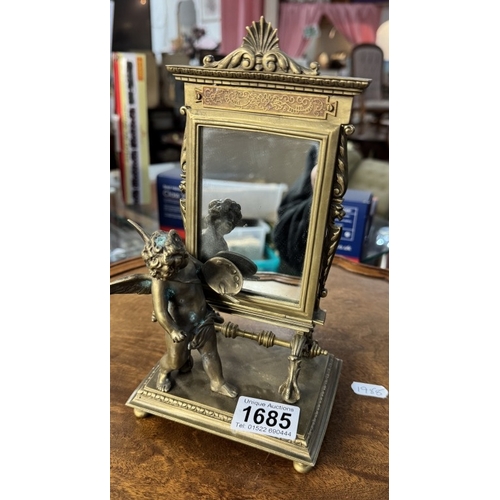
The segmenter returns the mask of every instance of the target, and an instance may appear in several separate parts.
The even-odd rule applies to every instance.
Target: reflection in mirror
[[[244,280],[243,292],[298,302],[300,294],[300,280],[309,224],[310,203],[312,191],[304,181],[304,176],[311,176],[310,164],[315,161],[315,155],[318,149],[318,141],[263,132],[204,126],[200,130],[200,162],[202,174],[200,228],[201,234],[199,255],[207,259],[209,251],[204,250],[210,232],[215,233],[214,229],[209,229],[209,206],[215,206],[228,199],[241,207],[241,220],[229,231],[222,235],[230,251],[236,252],[253,261],[257,267],[257,274]],[[297,192],[303,197],[302,204],[298,203]],[[300,186],[307,186],[305,192],[300,194]],[[292,215],[294,203],[299,209]],[[230,222],[224,231],[229,230]]]
[[[317,145],[312,145],[309,150],[303,171],[291,187],[280,204],[278,211],[278,219],[273,231],[273,240],[281,258],[281,271],[292,275],[301,276],[306,249],[314,184],[317,173],[317,160],[318,152]]]
[[[201,243],[200,260],[204,262],[218,253],[222,251],[228,251],[229,247],[224,235],[230,233],[242,219],[241,206],[237,203],[230,199],[215,199],[210,201],[207,208],[208,212],[203,221]]]

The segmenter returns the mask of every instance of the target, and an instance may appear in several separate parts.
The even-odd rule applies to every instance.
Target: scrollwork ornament
[[[344,125],[340,127],[339,144],[337,154],[337,162],[336,166],[332,198],[330,204],[330,219],[327,224],[325,241],[324,260],[322,267],[322,274],[319,280],[317,300],[326,295],[325,285],[333,259],[341,237],[342,228],[334,223],[337,220],[343,220],[345,213],[342,203],[347,187],[348,171],[347,154],[347,135],[350,135],[354,129],[351,125]]]
[[[283,73],[319,75],[319,64],[316,62],[311,63],[310,69],[305,68],[294,61],[280,50],[278,43],[277,30],[272,27],[271,23],[266,22],[263,16],[257,24],[254,20],[251,27],[246,27],[247,35],[243,40],[242,46],[231,53],[220,61],[215,62],[212,55],[206,56],[203,60],[203,66],[206,68],[229,69],[239,69],[253,71],[272,73],[278,72]]]
[[[186,177],[187,155],[188,133],[188,129],[186,126],[184,134],[180,160],[181,172],[181,181],[179,187],[180,191],[184,196],[186,193]],[[183,222],[185,228],[187,223],[186,216],[187,210],[185,197],[183,197],[179,200],[180,206],[181,214]],[[188,110],[184,105],[180,109],[180,114],[188,116]]]
[[[341,198],[344,196],[347,189],[348,170],[347,155],[347,135],[350,135],[352,126],[349,125],[340,127],[340,132],[337,161],[337,167],[334,182],[333,193],[334,197]]]

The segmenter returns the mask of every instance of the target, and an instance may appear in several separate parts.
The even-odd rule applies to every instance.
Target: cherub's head
[[[150,241],[146,243],[142,252],[142,256],[149,270],[152,277],[160,279],[167,279],[175,275],[178,271],[186,266],[188,262],[188,254],[180,237],[174,230],[168,232],[160,231],[154,231],[150,238]]]
[[[221,227],[222,233],[226,234],[232,230],[238,223],[242,219],[241,206],[233,200],[227,198],[225,199],[216,199],[211,201],[208,206],[208,214],[205,219],[208,226]],[[222,225],[226,226],[223,230]]]
[[[165,280],[171,277],[187,265],[189,257],[184,244],[178,233],[174,229],[167,232],[161,230],[155,231],[148,237],[146,233],[133,221],[129,221],[143,237],[145,245],[141,255],[152,277]]]

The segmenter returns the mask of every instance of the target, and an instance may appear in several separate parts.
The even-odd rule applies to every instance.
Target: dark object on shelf
[[[117,0],[114,2],[112,42],[112,52],[152,51],[151,20],[150,2],[140,2],[136,0]]]
[[[170,108],[162,106],[157,108],[148,110],[148,123],[150,155],[150,160],[151,164],[171,162],[179,161],[183,138],[182,127],[176,115],[174,108]]]
[[[329,69],[338,70],[345,68],[346,65],[344,61],[337,59],[331,59],[329,63]]]

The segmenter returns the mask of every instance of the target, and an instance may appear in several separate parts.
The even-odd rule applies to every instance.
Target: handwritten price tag
[[[376,385],[358,382],[352,382],[351,387],[356,394],[366,396],[381,398],[386,398],[388,394],[387,389],[380,385]]]
[[[235,410],[231,424],[231,429],[241,431],[267,435],[283,439],[288,439],[292,440],[296,438],[298,424],[300,412],[300,408],[296,406],[255,398],[240,396]]]

